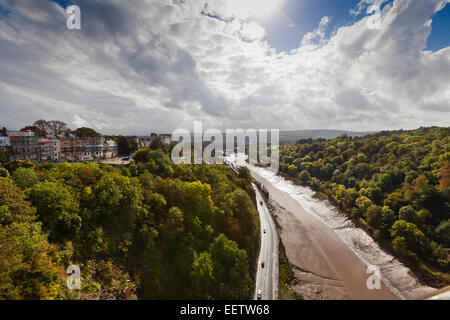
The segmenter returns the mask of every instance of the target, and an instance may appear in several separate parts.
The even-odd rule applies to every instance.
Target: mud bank
[[[435,293],[436,289],[421,284],[411,271],[393,256],[383,251],[373,239],[362,230],[358,228],[346,217],[325,201],[313,199],[314,192],[308,188],[296,185],[268,169],[248,165],[254,178],[268,190],[273,208],[272,212],[281,228],[280,235],[293,268],[297,281],[292,288],[306,299],[416,299]],[[378,290],[369,290],[366,284],[368,276],[367,269],[368,264],[380,267],[382,279],[382,288]]]

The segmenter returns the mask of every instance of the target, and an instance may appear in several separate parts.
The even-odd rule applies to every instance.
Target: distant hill
[[[294,130],[290,131],[280,131],[280,144],[292,144],[302,139],[310,139],[308,138],[317,139],[321,138],[328,139],[332,139],[344,135],[355,137],[369,135],[377,132],[360,132],[337,130]],[[150,138],[150,136],[145,136],[139,135],[138,138]],[[194,137],[191,132],[191,139],[193,142]],[[225,142],[225,133],[223,138]],[[269,134],[270,137],[270,131]]]
[[[295,142],[301,139],[310,139],[308,138],[316,139],[321,138],[328,139],[332,139],[344,135],[356,137],[359,136],[364,136],[375,132],[359,132],[336,130],[294,130],[292,131],[280,131],[280,142],[283,144],[290,144]]]

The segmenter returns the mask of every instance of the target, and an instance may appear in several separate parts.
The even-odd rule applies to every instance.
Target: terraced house
[[[8,133],[12,150],[12,156],[13,160],[39,160],[40,150],[39,137],[35,136],[34,132],[30,131],[20,132],[22,131],[9,131]]]
[[[7,144],[11,144],[12,154],[13,160],[35,160],[39,161],[58,160],[89,160],[111,158],[117,156],[117,143],[110,141],[105,142],[105,138],[101,135],[95,136],[91,136],[79,137],[73,134],[67,134],[49,135],[45,137],[37,137],[33,131],[10,131]]]

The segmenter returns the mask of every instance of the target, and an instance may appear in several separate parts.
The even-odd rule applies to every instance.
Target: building
[[[160,134],[159,137],[163,143],[167,144],[171,144],[172,142],[172,135],[170,134]]]
[[[2,149],[10,147],[10,138],[7,136],[4,137],[0,136],[0,149]]]
[[[84,154],[83,158],[90,158],[99,159],[103,159],[104,151],[104,146],[103,144],[101,145],[85,145],[84,148]]]
[[[104,143],[104,151],[103,155],[104,159],[110,159],[116,157],[118,153],[118,146],[116,142],[112,140],[109,140]]]
[[[39,142],[39,147],[37,156],[38,160],[46,161],[48,160],[52,160],[53,158],[53,142],[52,140],[44,139],[39,139],[38,144]]]
[[[102,136],[87,136],[85,137],[81,137],[79,138],[85,146],[86,145],[103,145],[105,142],[105,138]]]
[[[40,156],[41,148],[39,144],[39,138],[35,136],[33,132],[29,131],[24,132],[18,131],[8,131],[12,152],[12,156],[13,160],[38,160]]]
[[[83,148],[82,143],[82,141],[78,139],[75,135],[69,134],[59,139],[60,141],[61,155],[61,159],[69,160],[73,160],[77,159],[77,156],[81,157],[82,155]]]
[[[140,143],[138,144],[140,148],[145,147],[149,147],[150,145],[153,141],[154,140],[158,138],[165,144],[171,144],[172,142],[172,135],[170,134],[161,134],[151,133],[150,138],[151,139],[140,139]]]
[[[61,158],[61,146],[60,141],[58,136],[48,136],[48,139],[52,141],[52,156],[51,156],[53,160],[57,160]]]
[[[117,143],[111,140],[105,142],[104,136],[95,136],[79,137],[73,134],[51,135],[39,138],[32,131],[22,132],[12,131],[9,137],[0,137],[0,149],[3,145],[5,148],[11,145],[13,160],[38,160],[42,161],[63,159],[71,161],[76,160],[99,159],[110,158],[117,157],[118,149]]]
[[[138,146],[140,149],[143,148],[149,148],[153,140],[149,138],[140,138],[138,142]]]

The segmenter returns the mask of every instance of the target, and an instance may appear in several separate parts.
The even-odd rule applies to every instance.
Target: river
[[[311,189],[297,185],[279,176],[271,169],[258,167],[246,164],[250,170],[253,177],[269,191],[271,201],[285,210],[285,214],[276,217],[282,231],[280,235],[291,263],[295,265],[299,274],[308,276],[300,277],[300,282],[305,282],[303,290],[308,293],[305,288],[311,288],[310,282],[323,282],[324,291],[331,291],[320,294],[320,289],[314,288],[318,292],[315,298],[336,299],[417,299],[431,294],[437,290],[421,284],[411,271],[393,256],[383,251],[373,239],[361,229],[357,228],[348,218],[325,201],[313,199],[314,193]],[[366,271],[369,265],[378,266],[381,271],[381,288],[370,290],[367,285],[367,279],[372,275]]]

